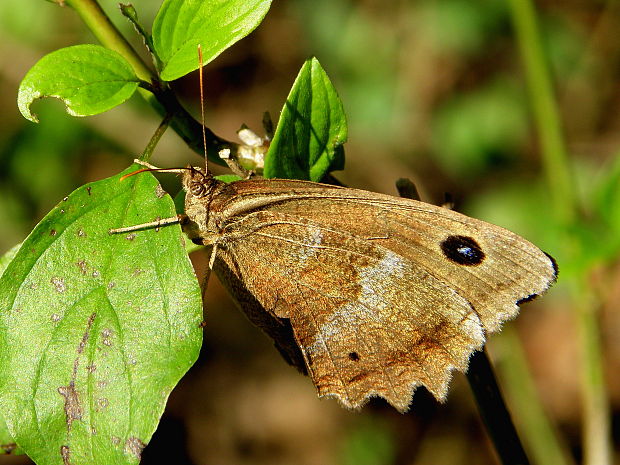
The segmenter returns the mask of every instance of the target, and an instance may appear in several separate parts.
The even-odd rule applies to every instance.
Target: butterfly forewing
[[[289,361],[307,370],[321,395],[336,396],[347,407],[359,407],[372,395],[382,396],[402,412],[408,408],[414,386],[424,385],[440,399],[444,399],[452,368],[465,370],[470,353],[483,345],[486,332],[498,330],[502,322],[517,315],[517,302],[544,292],[556,276],[554,261],[532,244],[502,228],[424,203],[362,191],[300,181],[276,180],[250,180],[231,183],[209,202],[209,219],[201,226],[216,244],[216,271],[252,319],[270,334]]]

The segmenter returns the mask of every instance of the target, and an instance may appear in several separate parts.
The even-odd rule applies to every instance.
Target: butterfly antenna
[[[203,146],[205,162],[205,172],[208,176],[208,168],[206,138],[205,120],[204,101],[203,71],[203,57],[201,44],[198,44],[199,71],[200,102],[201,119],[201,123],[203,142]]]

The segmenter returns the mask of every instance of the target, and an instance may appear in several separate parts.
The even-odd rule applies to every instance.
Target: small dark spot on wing
[[[356,362],[360,360],[360,357],[358,353],[356,352],[351,352],[348,354],[348,358],[352,361],[354,361]]]

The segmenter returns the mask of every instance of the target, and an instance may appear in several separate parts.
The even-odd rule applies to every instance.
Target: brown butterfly
[[[345,407],[359,408],[372,396],[382,397],[401,412],[407,410],[416,386],[423,385],[439,400],[445,399],[452,369],[466,370],[471,353],[483,346],[487,334],[498,331],[502,323],[517,316],[519,304],[543,293],[556,280],[557,268],[553,259],[528,241],[503,228],[442,208],[418,201],[312,182],[277,179],[248,179],[225,184],[200,168],[181,169],[183,186],[186,191],[185,214],[178,218],[191,241],[213,247],[211,266],[251,321],[273,338],[278,349],[289,362],[311,377],[320,395],[336,397]]]

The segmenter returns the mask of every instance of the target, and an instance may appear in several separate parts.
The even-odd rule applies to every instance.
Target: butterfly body
[[[193,241],[214,246],[214,270],[251,320],[271,336],[286,359],[311,377],[321,396],[334,396],[349,408],[361,407],[371,396],[381,396],[402,412],[407,409],[415,386],[424,385],[439,399],[445,398],[452,369],[465,370],[471,353],[483,346],[487,333],[497,331],[503,322],[517,316],[517,303],[543,293],[555,279],[557,271],[552,259],[526,240],[502,228],[427,203],[370,192],[304,181],[252,179],[223,184],[195,167],[183,174],[188,222],[183,227]]]

